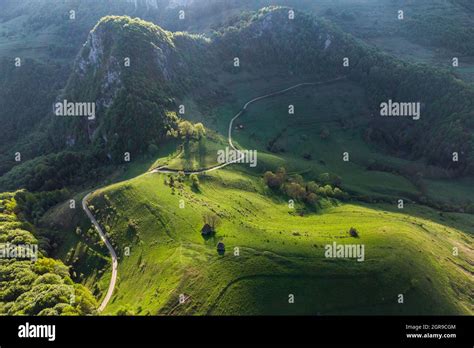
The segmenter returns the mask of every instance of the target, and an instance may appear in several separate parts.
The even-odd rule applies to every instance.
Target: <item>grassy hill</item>
[[[45,117],[40,125],[43,133],[29,145],[45,144],[59,151],[21,164],[2,177],[0,185],[14,189],[17,185],[35,191],[47,191],[70,187],[77,202],[95,186],[89,208],[109,236],[119,256],[118,285],[105,314],[211,314],[472,314],[473,278],[472,257],[474,225],[471,180],[473,169],[472,105],[474,90],[448,71],[401,61],[370,47],[337,28],[332,22],[297,11],[293,22],[288,19],[289,8],[271,7],[233,17],[208,36],[169,31],[137,18],[110,16],[101,19],[89,34],[59,99],[97,102],[97,119]],[[108,286],[107,252],[81,210],[62,204],[37,214],[41,226],[56,229],[62,240],[54,255],[73,267],[76,280],[88,286],[100,301]],[[186,176],[144,173],[153,166],[164,165],[175,170],[207,168],[215,164],[216,152],[225,146],[229,121],[248,100],[303,82],[320,82],[340,78],[337,82],[298,89],[251,105],[236,122],[232,137],[239,148],[259,150],[257,169],[234,165],[199,177],[199,185]],[[334,175],[342,181],[336,185],[345,191],[344,199],[320,198],[317,209],[311,209],[298,200],[292,209],[284,195],[263,185],[263,173],[285,165],[289,174],[302,174],[301,180],[320,181],[321,175]],[[381,121],[377,114],[380,102],[389,98],[424,102],[424,116],[418,123]],[[325,246],[333,243],[365,245],[365,261],[325,258]],[[180,130],[183,120],[205,123],[207,136],[199,140],[187,138]],[[203,217],[210,213],[217,215],[221,222],[213,236],[202,237]],[[459,165],[450,159],[456,149],[462,155]],[[225,254],[217,253],[216,243],[225,242]],[[406,200],[404,209],[395,209],[399,198]],[[350,68],[342,66],[342,58],[350,56]],[[123,163],[124,153],[131,153],[132,162]],[[345,151],[351,156],[347,163],[341,159]],[[295,115],[288,115],[289,104],[295,107]],[[288,303],[289,294],[295,295],[295,303]],[[356,228],[357,236],[350,236],[349,229]],[[117,163],[129,169],[120,173]]]
[[[106,312],[111,313],[124,309],[137,314],[394,314],[466,314],[474,311],[469,299],[472,294],[472,235],[447,224],[441,224],[436,213],[429,209],[412,206],[403,211],[395,212],[393,206],[381,205],[341,204],[331,205],[319,213],[301,216],[288,207],[287,202],[274,196],[263,187],[261,179],[235,170],[225,170],[201,177],[200,193],[194,192],[186,181],[181,189],[173,190],[164,183],[166,175],[148,174],[95,191],[92,202],[102,223],[108,230],[120,256],[118,288]],[[333,243],[364,243],[366,252],[365,261],[328,259],[324,258],[324,245]],[[215,236],[205,238],[201,236],[202,216],[207,212],[215,212],[222,220]],[[224,241],[226,249],[225,256],[216,252],[216,241]],[[347,232],[352,225],[359,231],[359,238],[353,238]],[[296,304],[288,304],[288,294],[295,294]],[[397,294],[404,294],[405,304],[397,304]],[[452,249],[455,245],[460,251],[459,256],[452,256]],[[132,248],[130,256],[123,255],[125,246]],[[179,306],[180,293],[189,299]],[[234,256],[235,247],[239,248],[240,256]],[[184,201],[184,208],[179,207],[180,200]]]

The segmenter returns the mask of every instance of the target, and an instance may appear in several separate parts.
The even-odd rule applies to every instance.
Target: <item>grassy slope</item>
[[[302,88],[275,98],[265,99],[253,105],[235,122],[244,126],[244,130],[233,130],[234,143],[246,149],[257,149],[259,153],[259,169],[263,171],[285,165],[301,173],[311,179],[324,172],[333,172],[341,177],[345,189],[354,193],[376,197],[411,197],[420,191],[406,178],[393,173],[366,170],[366,166],[372,161],[389,164],[391,167],[402,168],[410,164],[410,161],[387,155],[373,145],[368,145],[363,139],[363,135],[372,116],[365,106],[365,96],[363,90],[355,84],[347,81],[340,81],[326,85]],[[461,180],[425,180],[428,196],[436,200],[454,202],[473,201],[469,198],[474,194],[471,177]],[[233,103],[216,108],[209,117],[216,119],[215,127],[225,134],[229,120],[244,102],[252,97],[289,86],[294,82],[279,83],[277,79],[274,86],[270,90],[268,86],[249,91],[240,89],[246,84],[237,84],[232,90],[236,96]],[[267,150],[268,141],[277,139],[276,143],[284,152],[272,153]],[[321,139],[320,134],[322,129],[327,129],[331,135],[326,139]],[[342,159],[342,153],[348,151],[351,160],[345,163]],[[290,104],[295,106],[295,115],[289,115],[287,111]],[[312,160],[304,160],[303,154],[311,154]],[[469,192],[461,196],[459,192]]]
[[[276,145],[286,151],[276,154],[293,168],[298,168],[310,177],[323,172],[333,172],[341,176],[347,189],[361,193],[383,194],[382,189],[386,192],[411,192],[415,189],[407,180],[396,175],[379,172],[366,172],[364,165],[372,159],[379,159],[383,157],[362,141],[362,135],[370,116],[364,106],[365,96],[357,86],[346,81],[318,87],[309,87],[275,98],[262,101],[251,108],[240,121],[246,128],[234,135],[243,148],[264,149],[270,140],[277,140]],[[329,130],[330,136],[326,139],[321,139],[320,134],[323,129]],[[349,152],[351,162],[343,162],[342,157],[345,151]],[[287,109],[291,103],[295,108],[295,115],[289,115]],[[313,160],[309,161],[303,159],[303,154],[310,154]],[[357,113],[363,117],[354,117]],[[341,123],[346,124],[342,130]],[[272,123],[272,127],[264,126]],[[370,174],[370,182],[366,176]]]
[[[438,213],[425,208],[407,207],[406,212],[411,216],[389,211],[394,207],[347,205],[331,208],[318,215],[300,217],[288,210],[285,203],[263,195],[260,180],[246,174],[227,170],[202,179],[202,193],[195,193],[188,189],[173,196],[161,175],[143,176],[107,188],[99,192],[108,196],[110,206],[119,207],[120,218],[111,227],[111,231],[125,231],[128,218],[138,222],[140,241],[136,246],[123,236],[117,239],[120,246],[132,245],[132,255],[124,258],[119,269],[120,281],[117,294],[107,311],[111,313],[124,306],[139,314],[285,314],[423,313],[465,313],[472,311],[467,298],[472,291],[472,277],[469,273],[468,255],[472,250],[472,237],[459,231],[473,231],[472,215],[453,214],[445,215],[443,223],[457,228],[441,226]],[[344,98],[352,102],[363,98],[356,86],[342,82],[328,86],[307,88],[302,92],[262,101],[254,105],[242,119],[245,129],[234,134],[235,138],[245,148],[261,148],[265,145],[252,139],[256,128],[260,139],[271,138],[278,128],[263,128],[271,116],[272,124],[292,129],[285,139],[291,153],[275,154],[260,152],[259,170],[283,164],[302,169],[308,176],[325,171],[333,171],[341,175],[348,188],[364,193],[390,195],[415,191],[414,187],[405,179],[392,174],[365,171],[364,166],[346,163],[328,154],[350,148],[351,156],[364,162],[371,158],[384,158],[360,140],[360,125],[352,124],[342,131],[335,120],[350,118],[345,110],[336,108],[336,101]],[[333,241],[355,243],[344,232],[354,224],[361,232],[360,242],[366,245],[367,260],[362,263],[351,261],[328,261],[323,258],[323,245]],[[236,99],[209,115],[215,120],[215,128],[223,132],[226,124],[241,103],[265,90],[257,85],[250,91],[236,84]],[[199,233],[203,213],[208,210],[218,212],[224,221],[216,237],[206,241]],[[326,140],[310,136],[304,145],[298,139],[301,133],[318,134],[322,124],[330,129],[331,137]],[[302,117],[304,122],[289,122],[286,110],[289,103],[295,104],[296,117]],[[227,253],[224,257],[216,255],[215,244],[220,238],[226,243]],[[313,161],[302,160],[300,152],[314,149],[317,155]],[[398,305],[395,298],[398,293],[408,294],[405,305]],[[191,296],[186,305],[178,306],[179,293]],[[453,245],[464,251],[459,259],[450,255]],[[291,307],[287,302],[288,293],[294,293],[299,300]],[[234,246],[241,247],[241,257],[231,256]],[[365,112],[361,103],[354,106],[354,112]],[[178,209],[179,199],[185,199],[186,209]],[[97,198],[96,206],[105,202]],[[398,160],[384,157],[394,163]],[[326,165],[318,164],[322,158]]]
[[[265,195],[259,179],[233,171],[224,170],[202,179],[202,193],[194,193],[188,187],[173,196],[170,188],[164,185],[164,176],[158,174],[146,175],[100,190],[93,197],[93,204],[101,210],[105,210],[106,200],[117,209],[117,217],[110,225],[118,245],[132,247],[131,255],[120,260],[118,289],[105,312],[112,313],[124,306],[139,314],[318,314],[356,313],[421,314],[449,314],[472,313],[468,298],[472,291],[472,265],[472,236],[430,220],[388,211],[383,205],[370,207],[348,204],[328,209],[323,213],[301,217],[288,209],[284,201],[277,201]],[[364,243],[366,250],[366,261],[342,260],[330,261],[324,258],[324,245],[333,241],[340,243]],[[209,210],[218,212],[222,217],[223,222],[214,238],[206,240],[199,233],[202,214]],[[138,242],[132,243],[125,235],[127,219],[133,219],[137,225]],[[214,249],[217,239],[226,242],[226,254],[220,257]],[[353,225],[360,231],[360,239],[349,238],[346,232]],[[190,297],[185,305],[178,306],[178,296],[182,293]],[[405,293],[406,302],[403,306],[396,303],[397,293]],[[287,305],[288,293],[294,293],[298,301],[293,305]],[[457,258],[451,255],[452,246],[459,246],[460,254]],[[233,249],[236,245],[240,248],[241,256],[233,256]],[[179,199],[185,199],[185,209],[178,208]],[[427,215],[413,207],[409,213]]]
[[[204,180],[202,194],[184,191],[187,207],[178,210],[178,195],[172,195],[159,175],[143,176],[105,188],[110,204],[118,210],[111,228],[121,252],[125,246],[132,246],[132,256],[123,258],[120,264],[118,292],[107,310],[110,314],[125,305],[138,314],[174,313],[257,314],[287,313],[287,293],[296,293],[298,301],[289,308],[292,313],[472,313],[468,297],[472,292],[472,260],[468,260],[468,253],[472,253],[472,237],[459,231],[423,220],[427,216],[434,219],[434,212],[414,208],[410,213],[413,217],[396,213],[383,213],[391,207],[344,205],[314,216],[300,217],[288,214],[283,202],[276,202],[262,195],[259,179],[229,171],[214,173],[212,179]],[[284,164],[310,177],[323,171],[334,171],[342,176],[346,188],[356,192],[393,196],[414,192],[416,188],[406,179],[390,174],[365,171],[362,163],[368,159],[381,156],[362,142],[359,135],[365,124],[352,124],[343,131],[332,118],[348,120],[350,114],[334,107],[344,98],[352,102],[362,97],[356,86],[343,83],[315,90],[318,98],[312,99],[297,93],[258,103],[241,119],[247,124],[245,130],[234,135],[238,142],[245,148],[265,148],[265,142],[257,142],[250,129],[258,129],[262,138],[272,138],[277,128],[265,129],[260,125],[270,123],[289,128],[280,142],[291,152],[276,155],[260,151],[260,170]],[[198,111],[190,117],[194,120],[214,120],[213,126],[226,135],[228,121],[245,101],[260,94],[270,84],[264,80],[226,85],[236,98],[209,115]],[[348,261],[330,262],[322,258],[322,245],[334,241],[351,241],[342,234],[353,224],[362,232],[360,242],[366,243],[367,261],[363,263]],[[214,252],[217,239],[203,240],[199,233],[202,213],[208,209],[223,211],[224,224],[220,227],[218,237],[223,237],[228,249],[226,256],[220,257]],[[472,215],[451,215],[446,223],[465,231],[472,231]],[[310,115],[309,123],[290,122],[285,112],[289,103],[295,104],[298,115]],[[124,235],[129,218],[137,222],[140,242]],[[311,135],[319,133],[322,123],[331,129],[331,137],[325,141]],[[190,295],[190,300],[185,306],[177,306],[177,297],[181,292]],[[352,162],[345,165],[337,155],[349,148]],[[406,294],[407,305],[396,305],[395,298],[400,291]],[[458,259],[450,255],[452,245],[460,245],[462,252]],[[305,161],[300,156],[308,150],[315,152],[314,161]],[[283,78],[270,91],[286,87],[293,83]],[[229,251],[235,246],[243,248],[241,257],[233,257]],[[364,103],[349,104],[345,107],[364,112]],[[94,203],[102,212],[106,202],[97,196]],[[103,290],[107,285],[107,271],[99,284]],[[293,231],[306,231],[308,235],[294,236]],[[301,141],[300,134],[309,132],[309,139]],[[178,168],[183,162],[178,159],[172,165]],[[211,156],[206,156],[205,163],[211,163]],[[215,151],[214,143],[207,148]],[[382,157],[396,163],[394,158]],[[453,266],[456,261],[463,267]]]
[[[474,218],[467,214],[440,214],[427,208],[407,206],[403,215],[392,206],[348,204],[330,208],[316,215],[301,217],[288,209],[284,201],[265,195],[258,173],[239,167],[245,171],[224,170],[202,178],[202,193],[195,193],[188,188],[173,195],[170,188],[163,184],[165,177],[159,174],[135,176],[149,167],[152,160],[133,164],[116,180],[128,180],[100,189],[94,197],[93,205],[100,211],[101,223],[105,224],[106,205],[116,209],[106,220],[120,255],[128,245],[132,250],[131,255],[120,260],[118,289],[105,313],[112,314],[124,307],[137,314],[381,314],[473,313],[468,295],[472,295],[472,236],[464,232],[474,232]],[[394,174],[366,171],[363,163],[375,158],[403,165],[403,161],[382,155],[360,140],[364,123],[350,123],[351,112],[365,113],[362,92],[353,84],[344,81],[320,87],[306,87],[296,92],[255,103],[239,121],[245,128],[234,133],[235,141],[243,148],[259,148],[259,172],[282,164],[311,178],[328,170],[342,176],[345,188],[359,193],[395,197],[417,191],[409,181]],[[283,81],[276,76],[271,82],[252,84],[238,82],[230,86],[231,98],[222,102],[226,105],[208,112],[196,108],[188,117],[195,121],[214,120],[206,124],[224,134],[229,120],[247,99],[291,85],[294,81]],[[361,263],[349,260],[329,261],[324,259],[324,245],[333,241],[366,244],[366,261]],[[209,210],[218,212],[224,222],[216,237],[206,240],[201,237],[202,215]],[[178,168],[186,163],[175,142],[160,149],[158,163]],[[289,129],[280,142],[287,148],[285,153],[274,154],[264,151],[265,144],[285,127]],[[211,165],[216,148],[226,146],[219,136],[207,140],[203,166]],[[85,281],[91,287],[95,282],[103,295],[108,285],[109,273],[106,269],[99,274],[93,272]],[[215,245],[220,238],[227,244],[226,256],[217,256]],[[362,233],[359,240],[347,237],[346,232],[352,225]],[[351,153],[351,163],[344,163],[337,154],[347,150]],[[329,128],[331,136],[324,141],[318,136],[322,126]],[[137,225],[137,237],[127,232],[129,220]],[[398,293],[405,293],[406,305],[398,305],[395,298]],[[177,305],[180,293],[190,296],[186,305]],[[296,115],[289,117],[286,110],[290,103],[295,105]],[[290,306],[287,302],[288,293],[297,295],[297,302]],[[458,246],[462,252],[458,258],[451,255],[452,246]],[[241,247],[241,257],[231,256],[234,246]],[[303,160],[302,154],[309,151],[314,155],[311,161]],[[179,199],[185,199],[186,209],[178,209]],[[346,105],[339,107],[340,99],[347,100]],[[302,142],[301,133],[309,136]],[[200,165],[197,157],[192,166]],[[263,127],[270,122],[276,127]],[[65,249],[74,246],[73,240]],[[347,123],[343,130],[340,122]]]

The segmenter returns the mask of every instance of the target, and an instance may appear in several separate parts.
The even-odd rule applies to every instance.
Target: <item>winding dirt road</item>
[[[223,163],[212,167],[189,171],[185,170],[183,174],[201,174],[217,170],[225,167],[233,163],[240,162],[243,158],[245,154],[235,147],[232,141],[232,132],[234,121],[240,117],[252,103],[264,99],[285,93],[296,88],[304,86],[311,86],[321,85],[334,82],[340,80],[345,79],[345,77],[339,77],[334,79],[321,82],[312,82],[300,83],[284,89],[261,96],[255,98],[245,103],[241,110],[230,120],[228,131],[228,141],[231,148],[238,152],[239,156],[236,160]],[[91,191],[83,198],[82,203],[83,209],[106,245],[111,255],[112,261],[112,273],[107,293],[98,309],[99,312],[103,311],[112,296],[116,284],[117,276],[117,268],[118,264],[116,252],[107,238],[106,235],[89,209],[87,205],[87,200],[92,193]],[[178,170],[166,168],[164,165],[151,170],[146,174],[159,173],[176,173],[180,171]]]
[[[98,309],[99,312],[103,311],[110,299],[113,293],[115,286],[117,278],[117,265],[118,267],[117,255],[114,249],[109,241],[106,236],[106,235],[100,226],[95,218],[90,211],[87,205],[87,200],[92,192],[84,197],[82,201],[82,206],[88,217],[95,228],[98,232],[102,240],[106,245],[111,255],[112,261],[112,273],[110,281],[108,290],[106,295]]]

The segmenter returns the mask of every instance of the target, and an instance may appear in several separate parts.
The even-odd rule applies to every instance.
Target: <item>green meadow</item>
[[[155,314],[322,314],[470,314],[473,309],[469,299],[472,294],[472,236],[448,224],[440,224],[433,210],[409,207],[403,213],[397,212],[390,206],[334,203],[318,213],[301,215],[289,208],[287,202],[274,196],[264,187],[261,179],[235,170],[223,170],[201,177],[200,192],[195,192],[186,181],[181,188],[173,191],[165,182],[166,174],[147,174],[95,191],[92,202],[121,255],[119,262],[119,279],[117,289],[104,313]],[[340,244],[365,244],[365,261],[359,262],[355,259],[331,259],[324,256],[324,246],[334,241]],[[206,238],[201,235],[202,217],[207,211],[220,215],[221,221],[214,236]],[[217,241],[224,241],[226,250],[223,256],[216,252]],[[359,232],[359,238],[351,237],[347,231],[354,226]],[[295,295],[295,303],[288,304],[289,294]],[[404,295],[404,304],[397,303],[399,293]],[[131,254],[125,257],[123,249],[130,246]],[[101,283],[104,293],[108,284],[104,278]],[[453,257],[453,247],[458,247],[459,255]],[[186,301],[180,304],[179,295],[184,294]]]
[[[132,163],[112,180],[116,182],[95,190],[91,198],[92,211],[109,236],[119,256],[118,280],[114,294],[103,314],[170,315],[248,315],[425,314],[472,314],[473,282],[472,278],[474,217],[470,214],[441,212],[407,200],[403,209],[397,209],[396,199],[415,196],[419,189],[407,178],[395,173],[369,170],[366,165],[374,160],[401,167],[408,162],[388,155],[363,140],[363,130],[370,115],[366,109],[363,91],[352,83],[342,81],[321,86],[306,87],[253,104],[235,123],[232,139],[241,149],[258,149],[258,167],[250,168],[244,164],[237,164],[199,176],[199,188],[192,187],[189,177],[184,177],[171,188],[169,175],[146,172],[160,165],[175,169],[195,169],[211,167],[216,164],[216,151],[226,147],[226,125],[244,102],[255,96],[289,86],[276,77],[271,87],[256,84],[252,90],[245,89],[243,83],[234,84],[235,95],[223,105],[207,112],[192,110],[193,121],[198,122],[204,115],[214,121],[202,142],[184,146],[179,139],[159,149],[155,159],[150,157]],[[355,199],[344,202],[324,199],[318,212],[309,210],[300,201],[291,209],[286,198],[267,188],[262,179],[263,172],[285,166],[290,174],[300,173],[306,180],[317,180],[319,174],[327,172],[340,176],[342,188],[354,197],[370,197],[373,203],[367,204]],[[81,281],[88,285],[99,299],[105,295],[110,279],[110,267],[102,267],[108,253],[95,242],[80,240],[75,236],[65,240],[58,256],[70,262],[76,258],[75,268],[83,272]],[[458,182],[426,180],[430,196],[449,201],[471,186],[468,179]],[[57,206],[43,219],[57,226],[58,221],[72,221],[62,229],[71,231],[78,224],[84,231],[91,226],[82,211],[71,213]],[[365,249],[364,261],[325,257],[325,246],[333,244],[363,244]],[[200,232],[207,213],[217,214],[220,221],[215,234],[204,238]],[[215,248],[218,242],[225,243],[225,254],[219,254]],[[359,237],[351,237],[348,232],[351,227],[357,228]],[[342,161],[342,152],[350,152],[350,161]],[[289,104],[294,105],[295,114],[288,114]],[[294,303],[289,303],[289,296],[294,296]]]

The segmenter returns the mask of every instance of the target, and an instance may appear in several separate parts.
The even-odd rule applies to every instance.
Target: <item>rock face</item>
[[[142,6],[145,7],[146,7],[147,10],[152,9],[158,9],[158,1],[156,0],[126,0],[127,4],[128,3],[134,4],[135,8],[136,9],[137,9]]]
[[[169,9],[174,9],[178,7],[186,7],[195,4],[196,1],[194,0],[169,0],[169,3],[167,7]]]
[[[73,70],[63,94],[58,98],[76,102],[84,102],[95,103],[96,117],[92,120],[85,118],[55,119],[53,122],[56,129],[55,134],[60,140],[60,145],[77,146],[94,143],[106,148],[110,154],[122,152],[145,151],[149,145],[160,141],[175,121],[168,116],[167,110],[174,109],[172,101],[178,90],[184,86],[192,89],[190,66],[183,58],[183,54],[176,46],[173,34],[145,21],[123,17],[110,16],[104,18],[94,27],[77,58]],[[205,44],[205,40],[191,37],[181,34],[178,41],[183,46]]]
[[[119,91],[123,88],[122,73],[120,62],[122,59],[116,53],[111,50],[114,40],[111,41],[110,34],[105,26],[97,25],[90,33],[87,40],[78,56],[66,93],[74,95],[75,102],[91,102],[95,103],[97,114],[97,118],[93,120],[82,120],[86,125],[86,129],[88,140],[92,142],[100,123],[100,118],[102,118],[114,101]],[[84,95],[80,90],[88,90],[92,83],[94,90],[88,95]],[[72,144],[70,138],[75,140],[76,136],[72,134],[67,134],[68,144]],[[105,49],[110,53],[108,55],[104,54]],[[125,64],[124,60],[121,64]]]

